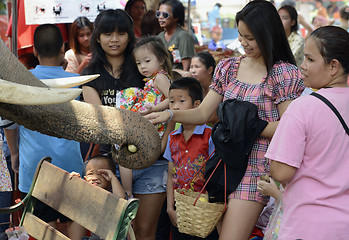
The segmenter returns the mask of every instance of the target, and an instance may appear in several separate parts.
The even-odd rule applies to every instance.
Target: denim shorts
[[[143,169],[132,170],[133,176],[132,192],[135,194],[149,194],[162,193],[166,192],[167,177],[168,161],[163,159],[157,161],[151,166],[147,168]],[[116,176],[120,179],[120,172],[117,166]]]

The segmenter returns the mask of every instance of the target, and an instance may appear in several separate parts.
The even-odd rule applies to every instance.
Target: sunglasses
[[[162,14],[163,18],[168,19],[170,17],[170,13],[166,12],[158,11],[156,11],[155,16],[158,18],[160,18]]]

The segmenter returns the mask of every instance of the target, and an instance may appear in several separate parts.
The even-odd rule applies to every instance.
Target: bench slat
[[[69,240],[69,238],[40,219],[29,212],[27,212],[24,219],[23,224],[23,225],[26,230],[33,238],[43,240]]]
[[[88,229],[104,239],[113,239],[120,218],[127,207],[128,203],[125,199],[121,199],[101,188],[90,184],[83,180],[78,178],[69,179],[69,173],[45,161],[44,161],[39,172],[32,194],[36,198],[60,212],[64,215]]]

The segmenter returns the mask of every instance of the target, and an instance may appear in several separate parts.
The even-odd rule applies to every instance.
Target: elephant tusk
[[[82,90],[77,88],[70,89],[54,88],[36,87],[25,85],[15,83],[0,79],[0,102],[11,104],[30,105],[46,105],[62,103],[71,101],[80,95]]]
[[[69,88],[81,85],[91,81],[95,79],[101,75],[97,74],[95,75],[88,75],[73,77],[66,78],[46,79],[41,79],[42,82],[48,86],[54,88]]]

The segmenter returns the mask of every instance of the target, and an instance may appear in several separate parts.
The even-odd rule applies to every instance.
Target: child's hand
[[[108,169],[100,169],[98,170],[99,174],[100,174],[108,181],[110,182],[113,178],[117,178],[116,177],[112,171]]]
[[[257,189],[262,195],[267,196],[271,196],[277,199],[279,194],[279,190],[275,182],[271,177],[270,179],[270,183],[263,180],[257,181]]]
[[[78,173],[73,171],[73,172],[70,173],[69,178],[70,179],[74,178],[72,177],[77,177],[81,178],[81,175]]]
[[[146,103],[143,107],[146,109],[141,110],[141,109],[138,111],[142,116],[148,114],[152,112],[153,107],[150,103]]]
[[[89,53],[82,62],[81,64],[84,68],[85,67],[88,65],[92,58],[92,53]]]

